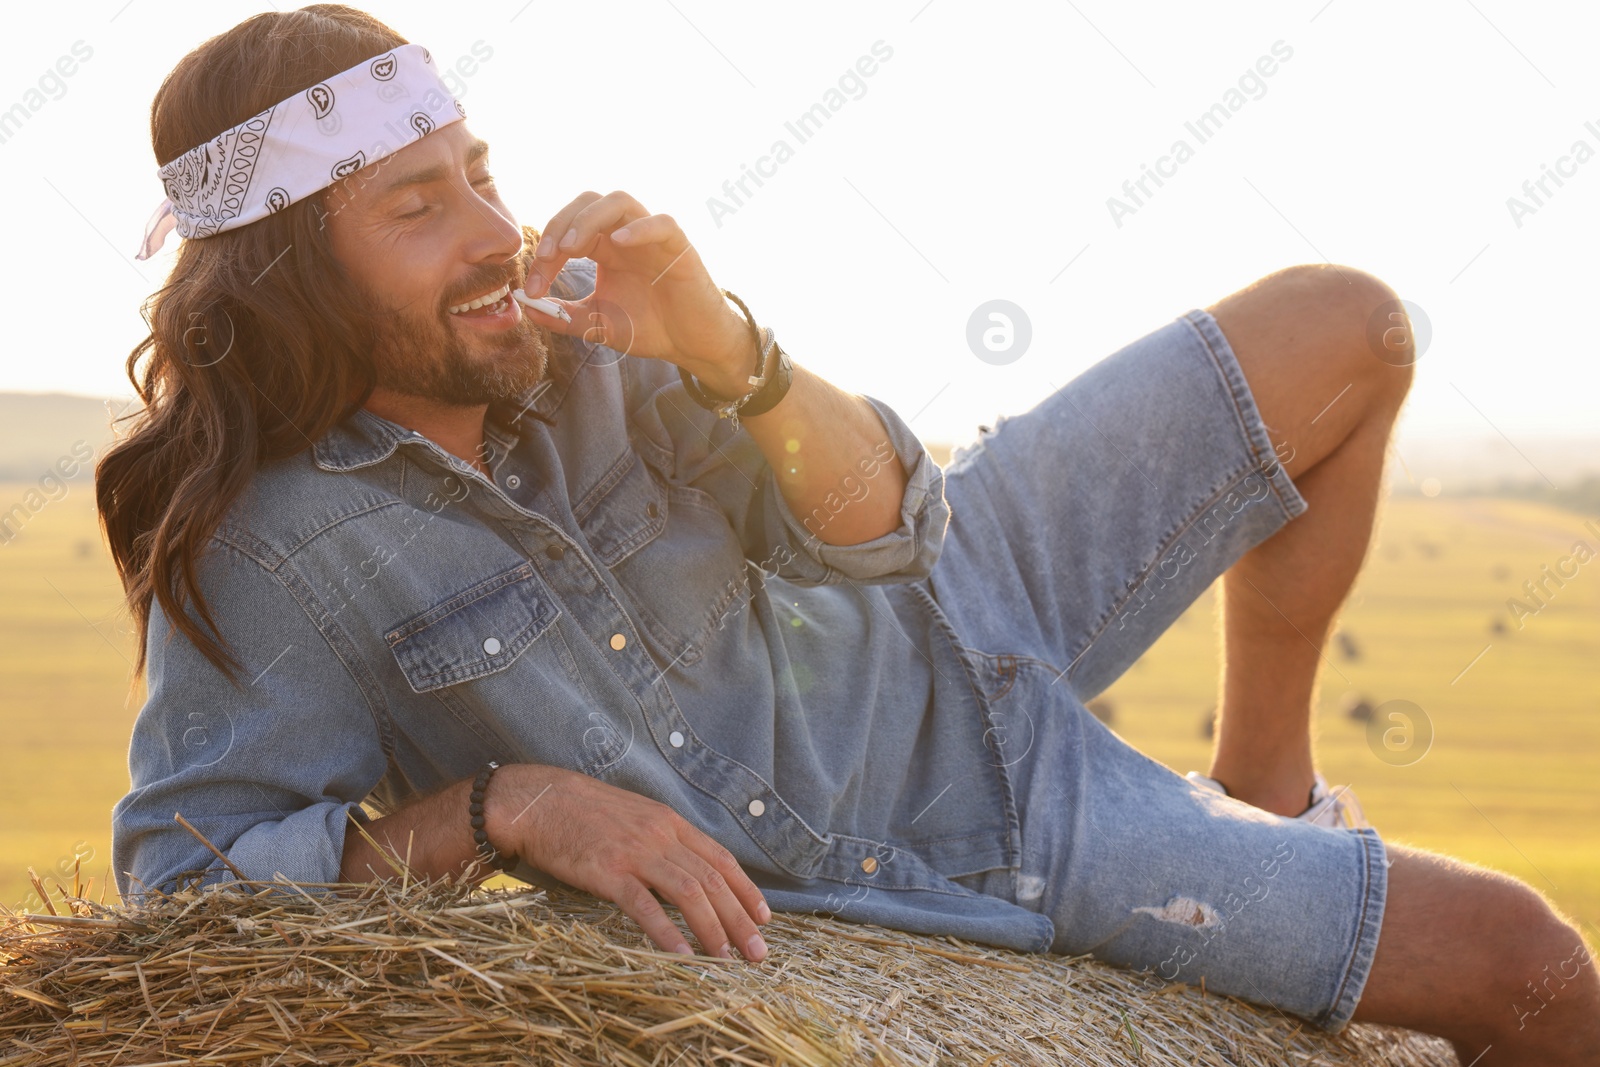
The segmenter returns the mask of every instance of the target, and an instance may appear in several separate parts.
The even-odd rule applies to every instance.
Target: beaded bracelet
[[[518,864],[518,858],[512,854],[500,852],[489,843],[484,812],[485,798],[489,780],[501,764],[491,760],[480,769],[473,783],[469,806],[469,812],[477,856],[491,869],[506,870]]]

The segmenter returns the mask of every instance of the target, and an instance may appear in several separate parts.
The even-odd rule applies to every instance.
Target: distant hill
[[[0,482],[33,482],[53,467],[59,458],[72,455],[73,444],[83,441],[98,454],[113,438],[110,420],[132,402],[131,398],[109,399],[57,393],[37,394],[0,392]],[[948,465],[951,447],[948,443],[929,442],[927,448],[940,465]]]
[[[1589,515],[1600,514],[1600,437],[1519,435],[1515,442],[1503,437],[1402,441],[1392,459],[1391,492],[1397,496],[1433,495],[1531,500]]]
[[[1600,435],[1545,435],[1517,433],[1510,438],[1498,435],[1466,436],[1410,437],[1403,432],[1396,449],[1398,480],[1404,482],[1432,477],[1440,480],[1447,495],[1470,489],[1482,495],[1514,495],[1498,492],[1501,485],[1533,481],[1565,488],[1600,475]]]
[[[113,438],[110,419],[129,402],[56,393],[43,394],[0,393],[0,481],[31,482],[54,468],[59,459],[82,454],[82,444],[98,454]]]
[[[1400,441],[1391,488],[1398,495],[1416,494],[1424,478],[1440,479],[1445,495],[1482,495],[1536,499],[1593,513],[1600,502],[1600,437],[1519,438],[1515,447],[1498,436],[1476,438],[1413,438]],[[112,399],[55,393],[35,394],[0,392],[0,482],[33,482],[82,441],[98,454],[112,439],[111,419],[133,401],[131,397]],[[927,448],[938,464],[948,465],[953,445],[948,442],[926,441]],[[1561,487],[1552,491],[1544,476]]]
[[[1538,479],[1513,480],[1507,479],[1443,495],[1485,497],[1529,500],[1567,509],[1588,516],[1600,516],[1600,477],[1590,475],[1578,481],[1569,482],[1554,487]]]

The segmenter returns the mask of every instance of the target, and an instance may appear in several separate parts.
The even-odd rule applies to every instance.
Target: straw
[[[770,955],[760,964],[662,952],[613,904],[567,889],[486,890],[444,880],[423,881],[399,863],[400,878],[343,887],[240,880],[153,896],[140,909],[94,902],[58,886],[53,914],[19,915],[0,908],[0,1063],[10,1067],[224,1064],[433,1065],[545,1064],[638,1067],[709,1063],[790,1065],[984,1063],[1248,1067],[1367,1064],[1439,1067],[1458,1063],[1444,1041],[1360,1024],[1333,1038],[1292,1017],[1082,958],[1014,952],[948,937],[925,937],[816,914],[778,913],[762,928]]]

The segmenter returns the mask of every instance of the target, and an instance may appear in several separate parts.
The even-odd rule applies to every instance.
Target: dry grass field
[[[1553,591],[1536,614],[1513,615],[1507,600],[1515,596],[1534,608],[1521,587],[1542,578],[1582,539],[1600,554],[1600,538],[1574,513],[1522,501],[1408,497],[1388,501],[1382,532],[1340,624],[1355,656],[1343,654],[1337,639],[1327,651],[1316,718],[1319,762],[1331,784],[1353,784],[1370,820],[1390,839],[1459,856],[1523,877],[1584,923],[1590,939],[1600,940],[1600,604],[1600,559],[1565,564],[1578,575]],[[1180,772],[1206,769],[1210,746],[1201,729],[1216,696],[1214,591],[1197,604],[1104,696],[1113,705],[1114,729],[1136,746]],[[1346,712],[1361,699],[1384,716],[1372,729]],[[1395,712],[1409,712],[1416,725],[1410,735]],[[1409,701],[1418,712],[1389,701]]]
[[[1351,648],[1330,648],[1318,712],[1319,752],[1330,781],[1355,784],[1371,819],[1393,839],[1445,851],[1516,874],[1546,891],[1600,940],[1600,561],[1586,563],[1534,613],[1515,620],[1506,601],[1568,554],[1580,538],[1600,550],[1600,538],[1575,513],[1511,500],[1396,498],[1387,507],[1383,535],[1342,623]],[[80,479],[60,499],[44,504],[0,552],[0,901],[29,905],[28,865],[44,874],[82,853],[98,887],[110,865],[109,811],[127,788],[126,743],[143,692],[130,684],[131,638],[112,568],[97,533],[90,484]],[[1195,605],[1109,693],[1115,730],[1176,770],[1205,769],[1209,744],[1201,732],[1216,686],[1212,607],[1209,596]],[[1433,735],[1423,755],[1422,731],[1369,742],[1367,726],[1345,715],[1346,705],[1361,697],[1378,707],[1402,699],[1422,709]],[[22,499],[29,485],[0,483],[0,509]]]

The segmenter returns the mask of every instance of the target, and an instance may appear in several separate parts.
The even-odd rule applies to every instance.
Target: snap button
[[[521,483],[520,477],[516,475],[509,475],[506,480],[507,487],[511,489],[515,489],[519,487]]]
[[[546,548],[546,554],[549,559],[560,561],[564,556],[564,547],[558,544],[553,544]]]
[[[614,633],[610,639],[610,647],[614,650],[621,650],[625,647],[627,639],[622,633]]]
[[[653,501],[647,504],[646,512],[649,517],[653,518],[657,516],[659,512],[659,506]]]
[[[490,637],[485,639],[482,646],[485,652],[490,655],[498,654],[501,650],[502,646],[500,641],[494,637]]]
[[[759,816],[764,813],[765,807],[764,803],[759,799],[755,799],[750,802],[748,806],[749,813],[753,816]]]
[[[678,731],[672,731],[669,736],[669,741],[673,747],[682,747],[684,743],[684,735]]]
[[[861,867],[863,871],[869,874],[873,873],[877,868],[877,860],[873,857],[865,857],[861,862]]]

